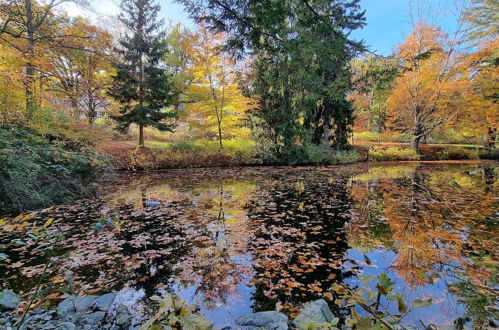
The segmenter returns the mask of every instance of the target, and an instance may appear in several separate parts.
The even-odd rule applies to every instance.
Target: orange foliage
[[[393,128],[403,131],[409,131],[413,134],[416,148],[418,147],[419,139],[427,135],[436,127],[456,116],[460,108],[462,90],[466,84],[457,78],[458,74],[455,65],[454,49],[444,33],[438,28],[420,23],[407,38],[404,44],[400,45],[398,49],[398,55],[405,69],[404,73],[397,78],[395,87],[388,101],[390,120],[390,124]]]

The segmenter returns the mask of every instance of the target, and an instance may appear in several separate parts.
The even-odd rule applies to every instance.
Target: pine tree
[[[259,109],[254,112],[254,133],[261,148],[266,153],[286,161],[295,157],[303,146],[310,143],[331,145],[337,148],[344,148],[348,145],[347,138],[353,123],[353,107],[346,97],[350,87],[351,73],[348,67],[348,62],[364,49],[363,44],[350,39],[349,35],[351,31],[362,27],[365,23],[364,14],[360,9],[358,0],[319,0],[315,1],[303,0],[262,0],[258,1],[244,0],[177,0],[185,5],[192,17],[207,24],[211,28],[228,34],[230,38],[226,45],[233,50],[240,50],[244,57],[249,50],[253,59],[253,82],[252,91],[259,101]]]
[[[144,147],[144,138],[143,129],[148,125],[162,131],[173,131],[173,126],[162,121],[168,118],[172,118],[177,114],[173,111],[166,111],[167,107],[173,104],[174,94],[169,75],[163,67],[161,61],[167,51],[167,45],[165,39],[165,34],[162,29],[163,21],[156,18],[161,7],[150,0],[124,0],[121,5],[120,21],[124,24],[128,31],[119,42],[121,47],[117,50],[121,58],[120,62],[115,64],[117,71],[113,84],[108,93],[121,104],[120,115],[111,117],[118,123],[118,129],[125,130],[132,124],[137,124],[139,128],[139,146]]]

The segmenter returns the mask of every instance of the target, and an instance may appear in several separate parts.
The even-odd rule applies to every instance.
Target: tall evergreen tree
[[[258,140],[266,140],[267,151],[279,157],[292,158],[296,150],[307,143],[332,145],[338,148],[344,148],[347,144],[347,137],[353,123],[353,109],[346,97],[350,87],[351,74],[347,63],[364,48],[362,44],[349,39],[350,32],[363,26],[365,22],[364,15],[358,4],[358,0],[177,0],[185,5],[187,9],[196,20],[205,22],[214,29],[228,33],[231,38],[226,45],[234,50],[240,50],[242,55],[249,51],[254,59],[253,66],[254,85],[252,90],[258,97],[261,106],[255,113],[256,118],[255,133]]]
[[[132,124],[137,124],[139,128],[139,146],[144,147],[144,127],[151,126],[162,131],[172,131],[173,126],[162,120],[176,116],[175,111],[165,109],[174,102],[174,94],[169,75],[161,62],[167,51],[167,44],[165,40],[165,33],[162,29],[163,21],[156,18],[161,7],[152,0],[123,0],[121,7],[120,21],[124,24],[128,31],[119,42],[121,47],[117,50],[121,58],[120,62],[115,64],[117,71],[113,84],[108,93],[121,104],[120,115],[111,117],[118,122],[118,129],[125,130]]]

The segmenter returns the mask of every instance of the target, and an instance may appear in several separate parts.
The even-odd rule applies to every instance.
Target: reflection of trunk
[[[491,149],[495,148],[495,144],[497,133],[497,128],[493,127],[489,127],[487,131],[487,134],[485,144],[485,148]]]
[[[146,194],[147,190],[146,188],[141,188],[141,197],[142,207],[144,207],[144,209],[147,205],[147,198]]]
[[[490,193],[493,192],[495,177],[494,170],[491,168],[485,168],[484,171],[485,187],[485,191],[486,193]]]
[[[139,147],[144,147],[144,128],[142,124],[139,124]]]

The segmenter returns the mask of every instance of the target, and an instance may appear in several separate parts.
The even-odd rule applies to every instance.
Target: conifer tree
[[[169,75],[164,68],[161,62],[167,51],[167,44],[165,40],[165,33],[162,29],[163,21],[156,18],[161,6],[150,0],[123,0],[119,18],[128,31],[119,42],[120,46],[118,50],[121,60],[115,64],[117,71],[113,84],[108,93],[121,104],[120,115],[111,117],[118,123],[118,129],[125,130],[132,124],[137,124],[139,128],[139,146],[144,147],[144,127],[151,126],[162,131],[172,131],[173,126],[162,120],[175,117],[175,111],[165,109],[173,103],[174,95]]]

